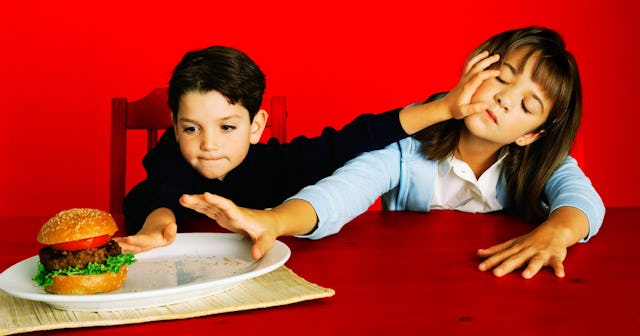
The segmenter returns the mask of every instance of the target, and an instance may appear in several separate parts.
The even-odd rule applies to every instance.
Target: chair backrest
[[[138,100],[130,101],[126,98],[112,98],[110,173],[110,212],[115,215],[120,215],[122,211],[122,205],[126,190],[126,184],[127,130],[141,130],[146,131],[147,137],[146,151],[150,150],[157,144],[159,132],[163,131],[172,125],[171,112],[167,104],[167,88],[156,88],[146,96]],[[270,100],[270,108],[268,121],[266,126],[269,133],[265,132],[263,139],[267,136],[276,138],[281,142],[286,142],[286,119],[287,115],[286,100],[285,96],[273,96]]]

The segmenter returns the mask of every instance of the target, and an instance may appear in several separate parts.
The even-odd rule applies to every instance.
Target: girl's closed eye
[[[504,84],[510,84],[507,81],[499,76],[495,77],[495,78],[499,83]]]
[[[525,113],[533,115],[538,115],[543,113],[544,109],[544,105],[542,101],[537,94],[533,94],[524,98],[521,103],[522,108]]]
[[[510,84],[514,79],[516,72],[515,68],[509,64],[508,63],[504,63],[499,68],[500,72],[499,76],[495,77],[498,82],[504,84]]]

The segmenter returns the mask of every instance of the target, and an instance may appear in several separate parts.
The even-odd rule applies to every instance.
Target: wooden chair
[[[172,125],[171,113],[167,103],[167,88],[156,88],[146,96],[138,100],[130,101],[126,98],[112,98],[110,173],[110,203],[109,208],[111,213],[118,216],[122,215],[122,205],[126,190],[126,184],[127,130],[141,130],[146,131],[147,138],[146,151],[150,150],[157,144],[159,132],[163,131]],[[268,121],[266,126],[269,133],[265,132],[262,138],[267,134],[282,142],[286,141],[286,121],[287,113],[285,96],[273,96],[270,100],[270,108]]]

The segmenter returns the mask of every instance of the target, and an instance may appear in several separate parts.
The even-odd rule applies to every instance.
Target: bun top
[[[46,222],[42,227],[37,238],[40,243],[47,244],[53,244],[78,240],[100,236],[107,234],[111,237],[118,229],[114,219],[109,213],[101,210],[86,208],[75,208],[66,210],[60,212]]]

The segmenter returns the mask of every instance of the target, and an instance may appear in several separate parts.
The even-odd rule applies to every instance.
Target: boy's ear
[[[251,124],[250,137],[250,144],[256,144],[259,142],[266,125],[268,118],[268,113],[264,110],[259,110],[256,114]]]
[[[530,132],[523,135],[517,138],[515,142],[517,145],[523,147],[530,144],[534,142],[538,139],[545,135],[545,131],[543,130],[538,131],[540,132]]]
[[[172,111],[171,114],[172,127],[174,131],[174,136],[175,134],[176,141],[178,141],[178,135],[179,133],[177,128],[177,124],[174,113]]]

